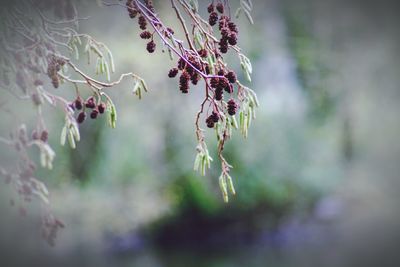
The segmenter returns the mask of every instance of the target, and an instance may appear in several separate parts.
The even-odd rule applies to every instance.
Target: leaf
[[[231,121],[230,121],[232,126],[234,129],[238,129],[238,126],[237,121],[235,116],[231,116]]]
[[[98,75],[101,71],[100,72],[101,59],[98,57],[96,61],[96,75]]]
[[[32,193],[38,196],[45,204],[49,204],[49,200],[48,199],[42,192],[35,190],[33,190]]]
[[[252,10],[252,6],[249,6],[251,5],[247,2],[243,0],[241,0],[240,3],[241,7],[245,10],[250,11]]]
[[[254,24],[254,22],[251,15],[249,11],[245,9],[243,9],[244,12],[246,16],[250,23],[250,24]]]
[[[63,146],[65,145],[67,134],[67,128],[68,127],[64,126],[61,132],[60,140],[60,144]]]
[[[53,97],[50,96],[45,93],[43,89],[43,93],[41,94],[43,97],[50,105],[54,106],[56,105]]]
[[[39,181],[35,179],[35,181],[38,187],[45,196],[48,196],[49,194],[49,193],[47,189],[47,188],[44,183]]]
[[[100,58],[99,69],[100,73],[103,74],[104,72],[104,59],[102,58]]]
[[[110,78],[110,73],[108,64],[104,59],[103,61],[104,69],[106,73],[107,82],[108,81],[110,81],[111,77]]]
[[[136,78],[134,78],[134,83],[132,91],[133,94],[136,94],[136,92],[138,89],[140,85],[139,80]]]
[[[79,36],[75,36],[75,38],[76,42],[80,45],[82,45],[82,42],[80,37]]]
[[[89,52],[90,48],[90,39],[88,39],[84,49],[84,52]]]
[[[248,88],[247,89],[249,93],[250,93],[253,100],[257,108],[258,106],[259,108],[259,101],[257,96],[255,92],[252,90]]]
[[[249,128],[251,123],[252,117],[252,110],[250,107],[248,110],[248,114],[246,115],[247,117],[247,128]]]
[[[148,92],[147,86],[144,80],[142,79],[140,79],[141,84],[143,89],[144,89],[145,92]]]
[[[227,185],[225,175],[221,174],[219,178],[219,183],[220,189],[222,193],[224,201],[226,204],[229,200],[228,196]]]
[[[196,14],[198,10],[198,4],[197,0],[190,0],[190,1],[189,3],[192,9]]]
[[[242,8],[240,7],[236,10],[235,15],[236,16],[234,17],[239,18],[240,15],[242,11]]]
[[[79,60],[79,51],[75,43],[74,42],[73,49],[75,53],[75,59],[78,60]]]
[[[251,75],[252,72],[252,65],[250,59],[245,56],[246,55],[240,54],[241,59],[245,65],[246,67],[246,68]]]
[[[110,50],[107,50],[108,55],[111,67],[111,72],[114,73],[115,71],[115,66],[113,56]]]
[[[253,7],[252,0],[242,0],[245,1],[250,7],[251,10]]]
[[[199,31],[196,31],[194,37],[195,44],[200,48],[204,47],[203,46],[203,39]]]
[[[108,119],[108,123],[111,128],[116,128],[117,114],[115,106],[111,101],[112,100],[108,100],[107,104],[108,108],[107,107]]]
[[[243,123],[242,134],[244,138],[247,138],[248,124],[248,117],[249,116],[245,115],[243,117]]]
[[[52,161],[54,160],[55,154],[55,153],[49,145],[38,140],[33,143],[38,146],[40,150],[40,160],[42,167],[45,167],[49,169],[52,169]]]
[[[210,167],[210,163],[212,160],[212,159],[209,155],[209,153],[207,149],[205,149],[205,153],[204,158],[205,158],[206,166],[209,170]]]
[[[72,122],[70,125],[70,130],[74,136],[74,137],[76,141],[80,141],[80,134],[79,129],[76,123],[77,122]]]
[[[228,187],[230,191],[234,196],[236,193],[233,183],[231,176],[227,174],[226,176],[228,185]]]
[[[174,57],[172,52],[170,48],[168,48],[169,57],[171,61],[174,60]]]
[[[239,116],[239,123],[241,131],[243,132],[244,122],[244,116],[243,111],[240,111]]]
[[[72,133],[70,132],[72,131],[69,131],[67,137],[68,135],[68,140],[71,148],[74,149],[76,148],[76,145],[74,137]]]
[[[206,164],[205,155],[202,155],[201,160],[201,175],[204,176],[205,176],[206,172]]]
[[[93,52],[97,54],[99,58],[103,58],[103,56],[101,52],[97,47],[96,45],[91,42],[90,43],[90,47]]]
[[[140,86],[136,92],[136,94],[140,100],[142,97],[142,89]]]
[[[245,76],[248,81],[251,82],[251,77],[248,69],[245,63],[241,62],[240,65],[241,66]]]
[[[196,156],[194,163],[194,171],[198,171],[199,169],[200,162],[202,155],[201,153],[197,153]]]

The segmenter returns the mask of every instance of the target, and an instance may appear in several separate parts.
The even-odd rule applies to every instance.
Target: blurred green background
[[[92,17],[80,23],[81,30],[106,43],[113,51],[118,73],[133,71],[146,80],[150,90],[141,101],[131,94],[130,82],[109,90],[118,111],[117,129],[109,129],[104,118],[83,124],[81,130],[82,140],[75,151],[58,145],[59,135],[64,122],[62,113],[47,109],[51,143],[57,153],[53,171],[39,170],[37,176],[43,178],[51,192],[51,200],[54,211],[66,224],[53,249],[40,239],[39,218],[33,202],[26,218],[18,217],[18,210],[8,206],[9,192],[5,185],[0,187],[1,209],[0,249],[13,255],[12,263],[22,266],[33,262],[54,266],[342,266],[396,266],[396,252],[400,244],[398,206],[400,145],[398,141],[400,85],[398,17],[390,1],[375,4],[362,1],[322,1],[312,0],[290,1],[254,1],[254,25],[249,25],[245,17],[239,18],[239,44],[252,61],[254,69],[253,83],[247,84],[257,92],[261,105],[246,141],[237,132],[226,148],[226,157],[234,166],[232,173],[238,194],[227,204],[223,203],[218,187],[219,165],[215,162],[205,178],[192,171],[196,142],[193,123],[202,95],[202,85],[192,89],[189,95],[180,94],[176,80],[167,79],[167,71],[175,64],[159,49],[151,56],[145,50],[145,43],[138,38],[138,28],[123,9],[115,7],[101,8],[94,3],[78,2],[80,15]],[[7,114],[1,114],[0,132],[4,136],[22,121],[29,122],[29,107],[21,111],[21,120],[11,120]],[[168,1],[155,1],[156,8],[170,25],[177,25]],[[215,158],[215,142],[213,133],[208,131],[208,148]],[[232,53],[227,60],[239,74],[241,65]],[[12,163],[12,156],[1,146],[0,161]],[[72,87],[64,86],[59,89],[62,95],[73,97]],[[207,1],[199,1],[204,13]],[[234,9],[238,1],[231,1]]]

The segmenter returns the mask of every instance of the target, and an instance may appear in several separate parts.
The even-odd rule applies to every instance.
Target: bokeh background
[[[167,72],[175,63],[159,50],[151,56],[145,50],[145,43],[138,38],[138,28],[121,7],[101,7],[90,1],[77,2],[79,13],[91,18],[80,22],[80,29],[107,44],[113,52],[118,73],[133,71],[145,79],[150,89],[141,101],[131,94],[130,82],[126,82],[110,91],[118,110],[118,125],[116,129],[107,128],[105,120],[89,121],[81,126],[82,140],[75,151],[58,145],[59,135],[64,122],[62,113],[48,108],[46,116],[50,127],[50,141],[57,153],[53,171],[39,170],[37,176],[42,177],[51,192],[51,204],[56,215],[67,225],[59,236],[55,247],[49,247],[40,237],[38,206],[33,202],[26,217],[20,217],[17,209],[9,206],[10,189],[2,183],[0,187],[0,260],[1,266],[104,266],[332,266],[399,266],[400,222],[398,198],[400,165],[399,118],[400,106],[399,15],[395,1],[336,1],[300,0],[296,1],[262,0],[254,1],[253,26],[243,17],[239,18],[239,44],[252,61],[254,69],[253,82],[248,85],[257,92],[261,105],[246,141],[237,132],[226,148],[226,157],[234,166],[232,173],[238,194],[227,204],[223,203],[218,186],[219,166],[215,162],[205,178],[192,171],[196,142],[194,131],[194,117],[201,101],[202,87],[193,88],[188,96],[179,93],[176,80],[168,79]],[[31,107],[24,107],[17,118],[1,113],[0,132],[3,136],[22,122],[30,124]],[[156,8],[170,25],[177,25],[168,1],[155,1]],[[6,147],[0,146],[0,161],[12,163],[13,157]],[[227,57],[232,67],[240,74],[240,64],[233,54]],[[215,159],[215,141],[211,132],[207,134],[209,148]],[[73,96],[73,87],[62,86],[62,95]],[[199,1],[203,14],[209,1]],[[0,98],[15,101],[3,91]],[[233,10],[238,1],[231,1]]]

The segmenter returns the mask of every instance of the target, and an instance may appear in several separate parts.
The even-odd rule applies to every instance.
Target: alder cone
[[[175,76],[177,75],[179,70],[177,68],[173,68],[172,70],[171,68],[168,74],[168,77],[171,78],[177,77]]]
[[[237,79],[235,72],[231,71],[229,71],[225,76],[229,81],[231,83],[235,83]]]
[[[213,26],[217,23],[218,19],[218,14],[214,11],[215,12],[211,12],[209,18],[209,23],[212,27]]]
[[[181,75],[179,79],[180,87],[179,87],[182,93],[188,93],[189,86],[189,82],[190,76],[185,70]]]
[[[236,114],[237,106],[237,105],[234,99],[230,99],[227,103],[228,114],[232,116]]]
[[[147,22],[144,16],[142,14],[140,17],[139,15],[138,22],[140,29],[145,30],[146,30],[147,26]]]
[[[143,39],[150,39],[152,35],[149,31],[144,31],[140,33],[140,37]]]
[[[149,44],[148,42],[146,48],[149,53],[153,53],[155,51],[156,45],[154,41],[150,41]]]

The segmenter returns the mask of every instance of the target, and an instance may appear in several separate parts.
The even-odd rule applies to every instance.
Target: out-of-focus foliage
[[[304,14],[296,13],[297,9],[287,5],[284,15],[287,29],[289,46],[296,63],[297,77],[302,87],[309,102],[309,115],[318,123],[323,123],[335,110],[335,106],[337,103],[337,93],[335,88],[330,88],[326,82],[332,72],[325,61],[326,59],[324,52],[329,50],[323,48],[316,38],[313,29],[314,25],[311,17]]]

